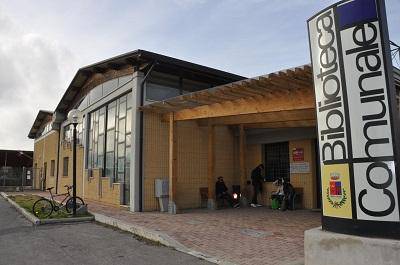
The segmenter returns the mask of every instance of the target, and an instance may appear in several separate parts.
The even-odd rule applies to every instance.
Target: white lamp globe
[[[73,124],[77,124],[81,122],[82,118],[82,112],[77,109],[73,109],[70,111],[69,112],[67,116],[68,120]]]

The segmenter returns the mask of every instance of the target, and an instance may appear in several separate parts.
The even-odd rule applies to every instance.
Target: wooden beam
[[[176,197],[177,174],[177,147],[176,140],[177,138],[176,123],[174,120],[174,114],[170,112],[169,117],[169,197],[168,212],[173,214],[177,214]]]
[[[260,97],[249,100],[247,98],[243,98],[233,101],[225,101],[218,104],[207,105],[189,109],[180,110],[176,111],[175,120],[185,120],[207,118],[230,116],[255,113],[260,113],[290,110],[315,108],[315,97],[312,89],[302,91],[302,93],[292,97],[282,96],[277,96],[271,100],[271,97]]]
[[[233,85],[232,88],[229,89],[228,92],[235,94],[243,95],[245,97],[251,97],[260,96],[260,94],[254,92],[248,91],[242,88],[245,86]]]
[[[244,124],[246,127],[246,124],[276,123],[281,122],[297,122],[315,120],[315,109],[303,109],[301,110],[293,110],[277,111],[266,113],[260,113],[246,114],[230,116],[211,118],[198,120],[199,126],[205,126],[209,123],[215,125],[233,125]]]
[[[208,128],[208,159],[207,168],[208,194],[208,204],[209,208],[213,208],[215,195],[215,149],[214,151],[215,143],[215,129],[213,125],[209,125]]]
[[[243,190],[246,185],[247,178],[246,173],[246,163],[245,151],[246,147],[245,140],[245,132],[243,124],[239,125],[239,155],[240,175],[240,184]]]
[[[316,122],[315,118],[310,120],[302,120],[282,121],[273,122],[259,123],[254,123],[244,124],[244,127],[249,129],[256,128],[297,128],[312,127],[316,127]]]

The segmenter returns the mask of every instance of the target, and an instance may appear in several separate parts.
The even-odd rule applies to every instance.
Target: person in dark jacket
[[[226,186],[222,176],[219,176],[215,185],[215,192],[217,199],[226,200],[229,204],[232,207],[236,207],[240,204],[234,205],[232,196],[228,193],[228,189]]]
[[[261,194],[262,190],[263,176],[264,165],[262,163],[255,168],[253,169],[251,174],[252,184],[254,188],[253,198],[252,201],[251,206],[254,207],[263,206],[260,204],[258,204],[258,202],[257,198],[259,193]]]

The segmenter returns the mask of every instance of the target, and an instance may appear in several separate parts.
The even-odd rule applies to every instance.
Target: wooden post
[[[214,149],[215,137],[215,132],[214,125],[208,124],[208,179],[208,198],[207,207],[210,209],[215,209],[215,153]]]
[[[176,133],[177,135],[176,127],[176,123],[174,120],[174,114],[170,112],[169,119],[169,197],[168,212],[172,214],[176,214],[177,212],[176,199],[176,192],[177,172],[177,156]]]
[[[240,177],[241,189],[243,189],[245,187],[247,179],[246,172],[246,168],[245,151],[246,147],[245,138],[245,133],[243,124],[242,123],[239,127],[239,132],[240,130],[239,137],[239,149]]]

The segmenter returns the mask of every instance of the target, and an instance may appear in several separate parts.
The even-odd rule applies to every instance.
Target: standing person
[[[253,207],[263,206],[260,204],[258,204],[258,199],[257,199],[259,192],[261,195],[262,189],[263,178],[262,174],[264,169],[264,165],[262,163],[252,170],[251,176],[252,182],[254,188],[253,199],[251,205]]]

